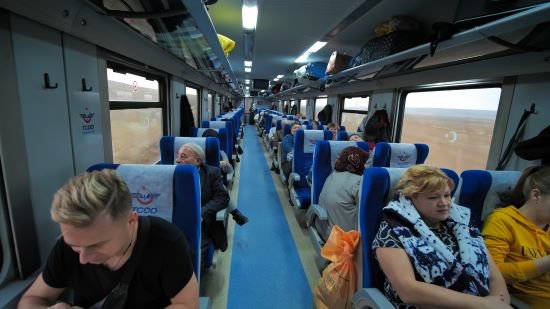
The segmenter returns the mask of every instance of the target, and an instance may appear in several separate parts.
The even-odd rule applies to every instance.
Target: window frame
[[[186,81],[185,80],[184,85],[186,88],[185,95],[187,96],[188,95],[187,90],[187,88],[191,88],[195,90],[197,92],[196,96],[197,98],[196,115],[197,113],[194,126],[195,125],[199,128],[202,120],[201,117],[201,89],[199,85]],[[194,117],[195,119],[195,115],[193,115]]]
[[[340,107],[338,115],[338,124],[342,126],[342,117],[343,113],[361,114],[366,116],[369,113],[371,100],[370,101],[371,96],[370,94],[368,95],[362,95],[352,96],[348,95],[339,97]],[[350,109],[345,109],[345,100],[347,99],[351,99],[354,98],[368,98],[368,100],[367,111]],[[345,128],[348,129],[349,131],[349,128]]]

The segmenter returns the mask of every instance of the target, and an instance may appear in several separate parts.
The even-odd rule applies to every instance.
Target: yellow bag
[[[360,237],[358,232],[354,230],[345,232],[334,224],[327,242],[321,250],[321,255],[332,262],[324,270],[318,283],[314,290],[314,303],[318,309],[330,308],[331,309],[336,308],[343,309],[352,307],[352,298],[357,289],[357,269],[355,261],[355,255],[359,242]]]
[[[219,34],[217,34],[218,38],[226,57],[228,57],[229,53],[233,50],[235,46],[235,42],[227,37]]]

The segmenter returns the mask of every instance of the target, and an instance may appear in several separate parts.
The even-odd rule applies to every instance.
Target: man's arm
[[[34,282],[29,289],[25,292],[20,301],[18,305],[18,309],[39,308],[47,308],[53,304],[58,298],[65,289],[63,288],[55,288],[51,287],[44,281],[41,273]]]
[[[198,285],[197,280],[194,273],[191,278],[188,282],[171,300],[171,305],[168,306],[167,309],[194,309],[199,308],[199,300]]]

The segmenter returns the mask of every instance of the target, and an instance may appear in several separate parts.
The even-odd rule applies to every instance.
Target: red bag
[[[359,242],[360,237],[358,232],[354,230],[347,232],[342,231],[338,226],[334,225],[327,241],[321,251],[321,255],[332,262],[323,271],[322,276],[314,290],[314,302],[317,309],[332,308],[346,309],[352,307],[352,299],[357,289],[357,269],[355,261],[355,255]]]
[[[328,63],[326,71],[326,74],[335,74],[348,68],[352,57],[348,55],[343,54],[336,51],[334,51],[331,55],[331,56]]]

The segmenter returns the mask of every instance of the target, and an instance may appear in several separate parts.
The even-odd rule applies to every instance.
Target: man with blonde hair
[[[194,274],[189,249],[184,236],[178,228],[162,219],[154,217],[140,217],[132,210],[130,193],[126,184],[114,170],[105,169],[79,175],[69,180],[54,196],[51,211],[52,219],[60,225],[62,235],[57,241],[42,272],[23,296],[19,304],[19,308],[77,308],[81,307],[110,308],[116,303],[120,305],[115,308],[154,308],[167,307],[198,308],[198,293],[197,280]],[[75,293],[70,305],[64,302],[55,303],[66,289]]]

